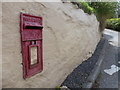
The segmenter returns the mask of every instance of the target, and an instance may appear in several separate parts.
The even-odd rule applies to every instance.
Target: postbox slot
[[[25,29],[41,29],[41,27],[35,26],[26,26]]]
[[[41,24],[40,23],[30,22],[25,22],[24,25],[24,29],[42,29],[43,28]]]

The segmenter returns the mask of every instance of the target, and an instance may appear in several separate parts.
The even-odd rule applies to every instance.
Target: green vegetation
[[[97,17],[99,22],[100,22],[100,31],[103,31],[105,28],[106,24],[106,20],[110,18],[112,18],[116,16],[116,12],[118,4],[117,2],[93,2],[89,4],[89,5],[95,9],[95,13]]]
[[[107,24],[106,28],[112,29],[115,30],[120,31],[120,18],[113,18],[111,19],[107,19]]]
[[[92,2],[88,4],[90,5],[90,6],[95,9],[96,12],[95,13],[98,19],[99,21],[103,15],[104,16],[107,18],[111,18],[116,16],[116,11],[118,4],[117,2]]]
[[[83,9],[85,13],[91,14],[95,12],[94,8],[90,7],[88,3],[84,2],[81,2],[80,4],[82,9]]]
[[[61,90],[61,87],[60,86],[56,86],[55,89],[56,90]]]
[[[82,0],[78,0],[78,4],[79,3],[81,7],[79,7],[83,9],[85,13],[91,14],[94,13],[95,14],[97,18],[100,23],[100,28],[99,28],[101,32],[105,29],[106,24],[106,20],[110,18],[116,17],[116,12],[118,11],[116,11],[118,6],[118,2],[83,2]]]

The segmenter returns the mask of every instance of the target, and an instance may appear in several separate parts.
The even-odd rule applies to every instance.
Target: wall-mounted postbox
[[[42,24],[42,17],[30,15],[21,13],[20,16],[20,30],[21,38],[22,54],[23,70],[24,76],[23,74],[24,78],[27,78],[38,73],[42,71],[43,67],[42,54],[42,27],[43,29]]]

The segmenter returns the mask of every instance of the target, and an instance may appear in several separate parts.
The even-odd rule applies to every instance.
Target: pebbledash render
[[[83,10],[77,8],[69,2],[65,3],[59,2],[20,2],[2,2],[2,56],[2,88],[53,88],[60,85],[64,80],[70,73],[76,67],[92,55],[88,52],[94,53],[94,51],[100,39],[100,34],[98,28],[99,24],[94,14],[90,15],[86,14]],[[32,40],[30,45],[32,45],[29,50],[29,52],[25,51],[22,48],[20,29],[20,16],[21,12],[28,15],[37,16],[42,18],[42,24],[40,27],[39,23],[33,24],[29,27],[30,23],[24,24],[25,25],[24,29],[31,29],[35,28],[37,33],[35,33],[35,38],[31,38],[33,34],[31,30],[32,35],[31,33],[30,35],[30,30],[28,30],[27,34],[28,35],[23,37],[23,42],[28,39]],[[34,70],[36,69],[31,69],[29,68],[36,68],[30,65],[33,64],[40,63],[36,61],[31,61],[26,63],[29,63],[28,69],[25,69],[26,67],[25,68],[23,64],[24,60],[23,57],[26,53],[30,59],[28,60],[39,58],[38,55],[42,55],[42,59],[43,66],[42,70],[39,69],[37,70],[41,72],[30,71],[30,73],[29,73],[29,69]],[[43,39],[39,42],[42,46],[42,51],[38,52],[39,43],[38,43],[36,39]],[[24,73],[26,72],[30,74],[32,72],[33,72],[35,73],[34,74],[24,78]],[[36,37],[36,35],[40,36],[40,32],[42,34],[42,38],[38,37]],[[41,32],[36,29],[42,29],[42,32]],[[27,37],[29,34],[29,38]],[[36,47],[31,47],[34,46]],[[23,71],[26,70],[28,71]]]

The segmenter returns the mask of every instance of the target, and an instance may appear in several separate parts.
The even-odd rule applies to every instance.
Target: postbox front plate
[[[43,69],[42,53],[42,17],[30,15],[21,13],[20,16],[20,28],[21,40],[22,54],[23,70],[23,74],[24,78],[26,78],[31,77],[31,76],[36,74],[42,71]]]

